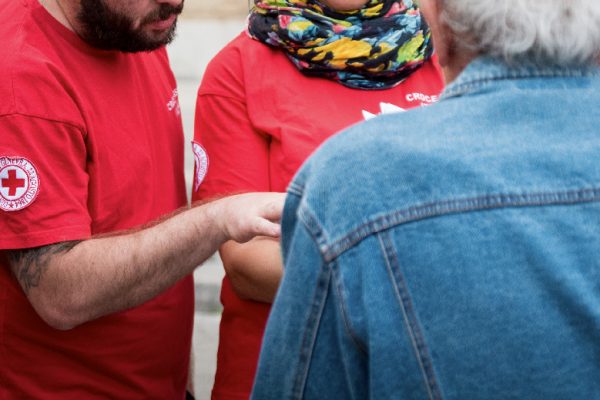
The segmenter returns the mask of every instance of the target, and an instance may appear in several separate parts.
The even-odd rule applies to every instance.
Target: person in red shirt
[[[190,272],[227,240],[247,241],[256,234],[277,236],[282,194],[253,194],[231,197],[187,210],[183,170],[183,137],[176,85],[164,47],[173,36],[175,22],[183,4],[182,0],[0,0],[0,72],[0,287],[0,399],[181,399],[185,398],[193,320],[193,285]]]
[[[299,2],[293,1],[257,0],[249,17],[248,32],[241,34],[225,47],[209,64],[198,92],[195,135],[196,172],[193,199],[206,199],[219,195],[252,191],[284,191],[301,164],[321,143],[339,130],[381,113],[396,112],[435,102],[443,86],[440,70],[432,54],[429,31],[416,6],[411,2],[392,0],[327,0]],[[218,400],[247,399],[251,391],[265,323],[282,274],[279,240],[259,237],[245,244],[228,242],[219,249],[226,272],[221,291],[221,300],[224,307],[221,320],[216,376],[211,398]]]

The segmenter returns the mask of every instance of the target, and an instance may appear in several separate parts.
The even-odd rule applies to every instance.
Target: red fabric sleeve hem
[[[4,237],[0,237],[0,249],[5,249],[3,250],[30,248],[67,241],[89,238],[91,234],[89,226],[85,225],[75,225],[77,226],[62,227],[45,231],[32,233],[28,233],[10,238]]]

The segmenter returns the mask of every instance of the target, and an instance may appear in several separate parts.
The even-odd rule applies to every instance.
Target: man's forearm
[[[283,271],[280,245],[278,240],[270,238],[259,237],[242,244],[230,241],[223,244],[220,249],[221,258],[228,277],[238,297],[247,300],[251,300],[268,303],[272,303],[278,288]]]
[[[235,226],[239,219],[235,212],[230,212],[229,208],[234,210],[242,205],[228,204],[224,201],[218,201],[182,212],[154,226],[131,233],[110,237],[94,238],[80,242],[63,251],[50,252],[33,261],[13,256],[12,269],[35,309],[46,322],[59,329],[68,329],[95,318],[139,305],[154,297],[191,272],[198,265],[214,253],[220,244],[231,237],[245,241],[254,227]],[[255,224],[254,219],[247,224]]]

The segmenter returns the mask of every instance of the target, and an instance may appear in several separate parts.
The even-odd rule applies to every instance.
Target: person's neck
[[[76,33],[77,32],[72,22],[74,15],[71,11],[71,8],[69,7],[70,3],[66,4],[64,0],[38,0],[41,5],[46,9],[51,16],[52,16],[63,25],[70,30]]]
[[[444,81],[446,85],[450,84],[451,82],[455,80],[466,67],[476,56],[471,54],[465,55],[451,59],[452,60],[442,67],[442,72],[444,77]]]

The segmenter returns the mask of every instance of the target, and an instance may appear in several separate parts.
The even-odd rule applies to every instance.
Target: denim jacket
[[[444,93],[439,103],[404,113],[382,116],[351,128],[326,143],[304,165],[289,188],[283,223],[284,276],[268,322],[252,399],[600,399],[600,72],[594,68],[512,67],[484,57],[472,62]]]

